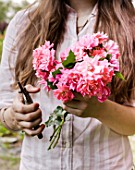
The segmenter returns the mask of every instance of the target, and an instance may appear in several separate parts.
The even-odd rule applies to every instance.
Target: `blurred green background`
[[[19,132],[18,133],[14,133],[8,130],[0,123],[0,170],[18,170],[19,168],[20,156],[22,140],[23,140],[23,134]],[[6,31],[7,26],[10,21],[16,13],[18,11],[22,9],[27,7],[31,3],[35,1],[33,0],[0,0],[0,61],[1,59],[3,42]]]

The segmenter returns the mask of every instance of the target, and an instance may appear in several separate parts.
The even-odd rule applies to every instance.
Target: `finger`
[[[22,121],[18,122],[19,126],[21,126],[23,128],[31,129],[35,127],[41,123],[42,122],[42,118],[39,118],[35,120],[36,121],[30,122]]]
[[[64,104],[68,107],[75,109],[83,110],[87,108],[87,103],[82,101],[75,100],[73,99],[74,100],[64,103]]]
[[[24,98],[22,93],[18,93],[15,99],[15,101],[22,103],[24,103]]]
[[[15,112],[22,113],[28,113],[36,111],[39,107],[39,104],[38,103],[34,103],[27,105],[26,105],[18,100],[16,100],[13,104],[13,109]]]
[[[76,100],[85,101],[83,100],[88,101],[90,99],[88,98],[90,97],[86,96],[83,97],[80,93],[74,92],[74,99]]]
[[[28,122],[33,121],[41,117],[42,117],[42,113],[40,109],[36,110],[35,112],[33,112],[26,114],[16,113],[15,118],[16,116],[16,120],[20,121],[24,121]]]
[[[72,108],[65,106],[63,106],[63,109],[70,113],[80,117],[81,115],[82,117],[82,110]]]
[[[42,125],[40,125],[38,129],[35,130],[31,129],[33,130],[29,129],[25,129],[24,127],[23,131],[26,132],[27,135],[32,136],[38,135],[41,134],[42,131],[44,130],[45,126],[43,123]]]
[[[38,87],[33,86],[29,84],[25,86],[26,90],[30,93],[36,93],[40,91],[40,88]]]

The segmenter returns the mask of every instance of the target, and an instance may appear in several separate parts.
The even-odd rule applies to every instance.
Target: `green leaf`
[[[51,136],[50,137],[50,144],[48,148],[48,150],[52,149],[53,147],[54,149],[57,144],[59,140],[61,132],[61,130],[66,119],[66,117],[68,113],[68,112],[61,107],[62,106],[57,106],[55,110],[54,109],[53,113],[50,114],[49,118],[45,123],[46,127],[53,126],[53,132]]]
[[[107,54],[106,58],[109,62],[111,60],[112,56],[112,54]]]
[[[65,59],[62,63],[65,68],[69,68],[69,69],[74,67],[75,63],[76,63],[75,58],[76,57],[72,51],[71,49],[69,52],[68,58],[67,56],[66,61]]]
[[[123,80],[125,80],[125,79],[121,73],[117,71],[113,72],[115,73],[115,76]]]
[[[57,89],[57,86],[52,84],[54,83],[53,82],[49,82],[47,79],[47,83],[49,87],[53,90]]]
[[[61,74],[61,73],[60,69],[62,68],[59,68],[53,72],[52,73],[52,74],[54,78],[57,74]]]
[[[57,106],[54,111],[54,113],[56,113],[60,111],[62,112],[64,110],[61,106]]]
[[[49,118],[45,123],[47,127],[49,126],[56,125],[60,125],[61,122],[67,113],[61,106],[57,106],[57,108],[53,111],[54,112],[50,114]]]

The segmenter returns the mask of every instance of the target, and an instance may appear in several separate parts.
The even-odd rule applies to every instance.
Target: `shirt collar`
[[[72,15],[76,14],[76,11],[66,3],[67,12],[71,14]],[[98,8],[98,4],[96,3],[90,15],[95,16],[97,16]]]

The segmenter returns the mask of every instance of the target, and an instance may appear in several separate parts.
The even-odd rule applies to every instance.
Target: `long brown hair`
[[[111,87],[113,96],[115,101],[122,103],[125,101],[130,101],[132,94],[133,90],[135,90],[135,36],[134,32],[135,20],[135,11],[131,0],[98,0],[98,12],[97,21],[95,27],[95,32],[99,31],[103,31],[103,32],[108,34],[110,39],[112,39],[119,43],[121,55],[120,64],[121,71],[125,78],[125,82],[114,77]],[[62,42],[65,29],[65,24],[67,17],[67,11],[65,3],[66,0],[40,0],[38,5],[35,10],[29,13],[30,20],[29,24],[25,30],[22,37],[16,64],[15,70],[16,82],[18,79],[24,84],[29,83],[34,84],[35,80],[36,80],[35,73],[32,68],[32,53],[33,49],[43,44],[45,40],[49,40],[55,44],[55,50],[58,44]]]

